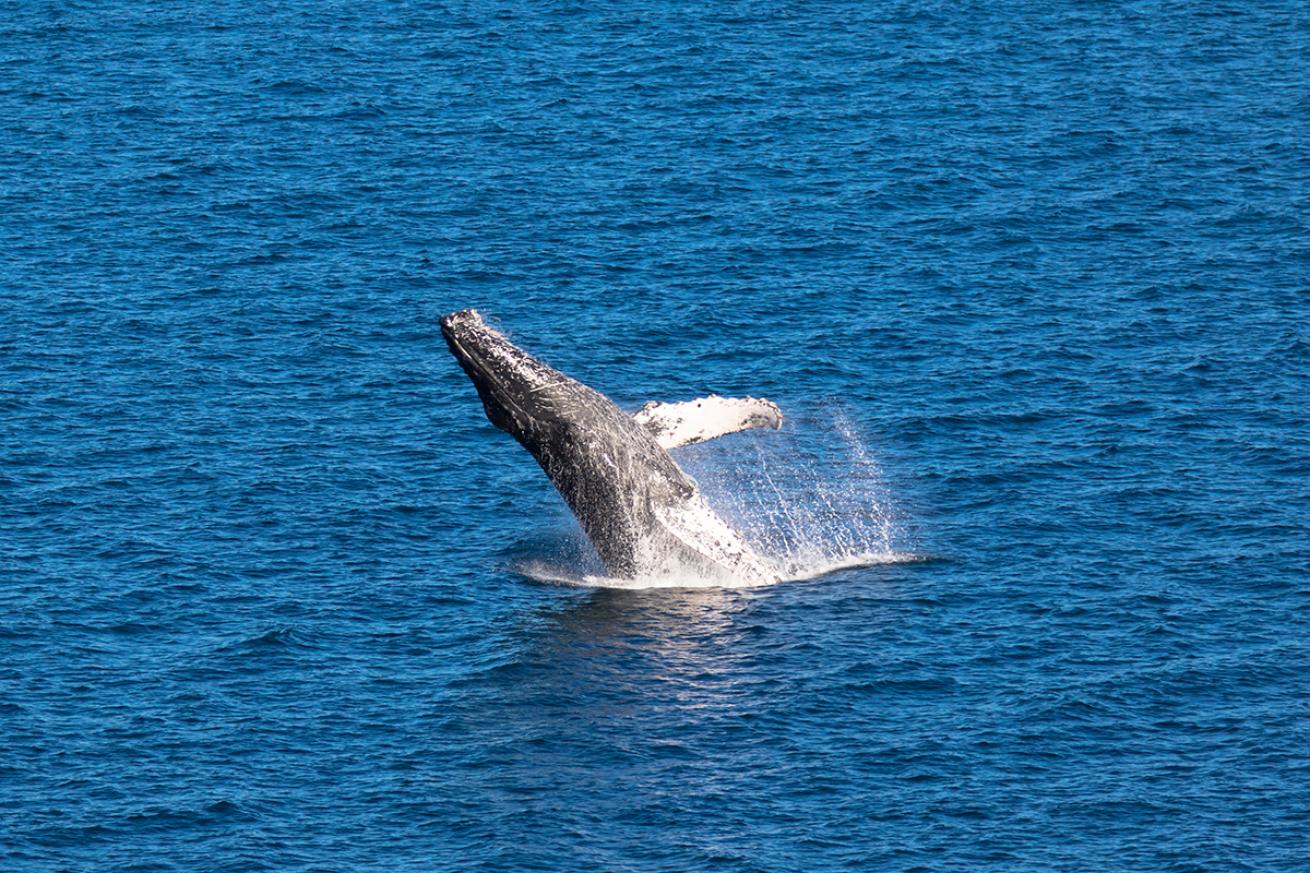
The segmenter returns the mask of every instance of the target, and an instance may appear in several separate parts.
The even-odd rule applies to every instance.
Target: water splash
[[[712,508],[736,528],[751,546],[775,568],[781,580],[809,579],[846,568],[918,560],[918,556],[901,545],[907,537],[900,524],[884,474],[857,427],[840,407],[793,412],[782,431],[753,431],[675,450],[675,459],[697,482]],[[578,559],[587,546],[579,530],[552,560],[535,558],[518,563],[513,569],[537,581],[574,586],[637,589],[661,587],[700,588],[752,586],[750,582],[709,575],[695,568],[668,566],[659,575],[630,578],[609,577],[597,558]]]
[[[847,567],[912,560],[917,556],[899,549],[906,535],[897,521],[896,509],[881,466],[868,449],[868,441],[840,407],[792,412],[783,431],[745,433],[735,442],[721,440],[690,448],[677,461],[696,478],[711,505],[744,534],[753,547],[774,564],[783,579],[807,579]]]

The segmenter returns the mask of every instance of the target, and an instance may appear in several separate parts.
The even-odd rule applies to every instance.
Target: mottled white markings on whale
[[[664,449],[694,444],[716,437],[753,428],[781,428],[783,416],[777,405],[771,401],[752,397],[732,398],[711,395],[691,401],[673,403],[647,402],[634,416],[635,420],[647,429]]]

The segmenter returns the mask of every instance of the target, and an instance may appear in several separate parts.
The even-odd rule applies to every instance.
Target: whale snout
[[[439,323],[444,336],[449,337],[461,329],[477,326],[485,326],[481,314],[475,309],[469,308],[446,314],[440,318]]]
[[[449,349],[480,391],[490,391],[503,402],[507,393],[529,393],[546,381],[545,375],[554,372],[511,343],[501,332],[487,324],[476,309],[469,308],[450,313],[440,318],[441,331]]]
[[[476,309],[468,308],[444,315],[439,320],[442,335],[452,353],[463,363],[469,363],[484,356],[488,343],[495,334],[485,323],[481,315]]]
[[[492,423],[523,441],[530,438],[526,432],[557,424],[566,410],[576,417],[576,410],[602,396],[545,364],[514,344],[500,331],[485,323],[480,313],[472,308],[450,313],[440,318],[442,334],[450,351],[475,386]]]

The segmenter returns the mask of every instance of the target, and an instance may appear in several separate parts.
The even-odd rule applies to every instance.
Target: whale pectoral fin
[[[783,418],[779,407],[771,401],[754,397],[730,398],[711,395],[697,400],[675,403],[648,402],[634,415],[634,419],[653,435],[661,447],[667,449],[701,442],[726,434],[759,427],[780,428]]]

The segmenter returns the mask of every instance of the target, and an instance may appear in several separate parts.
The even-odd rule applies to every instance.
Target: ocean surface
[[[0,869],[5,871],[812,870],[1304,871],[1310,859],[1310,8],[1299,2],[811,3],[17,2],[0,2]],[[526,452],[490,424],[437,330],[440,314],[472,305],[540,357],[634,409],[645,401],[748,394],[778,401],[788,423],[675,453],[722,511],[797,579],[758,589],[642,587],[598,577],[570,514]]]

